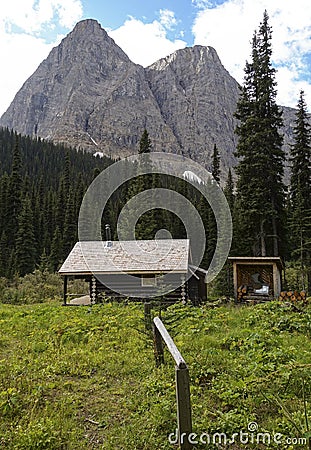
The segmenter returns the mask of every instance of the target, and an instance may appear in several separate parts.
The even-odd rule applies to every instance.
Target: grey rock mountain
[[[113,156],[134,152],[141,133],[145,126],[164,148],[167,142],[173,146],[176,140],[171,130],[163,121],[160,110],[151,92],[142,67],[131,62],[127,56],[94,20],[86,20],[78,23],[72,32],[54,49],[22,87],[1,120],[1,125],[14,129],[23,134],[37,136],[57,142],[67,143],[75,147],[100,150]]]
[[[223,67],[215,50],[210,47],[197,46],[177,51],[171,55],[156,62],[145,70],[148,81],[166,124],[170,126],[183,153],[189,157],[208,164],[215,142],[222,154],[222,159],[226,166],[230,165],[234,162],[233,153],[235,146],[234,130],[236,123],[233,117],[239,93],[238,84]]]
[[[234,152],[236,141],[234,130],[236,123],[233,117],[239,93],[238,84],[222,65],[215,50],[210,47],[196,46],[179,50],[146,68],[133,63],[106,33],[97,21],[90,19],[79,22],[73,29],[39,66],[32,76],[26,81],[0,120],[0,125],[11,128],[22,134],[36,136],[91,151],[99,151],[114,157],[137,153],[138,143],[144,128],[148,130],[154,151],[165,151],[183,154],[209,167],[214,143],[221,153],[224,177],[226,168],[235,164]],[[285,141],[289,143],[294,117],[293,110],[285,108]]]

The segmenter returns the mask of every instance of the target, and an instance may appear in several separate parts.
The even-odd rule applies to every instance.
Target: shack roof
[[[171,272],[184,273],[188,272],[189,256],[189,239],[169,239],[167,240],[109,241],[83,241],[77,242],[72,250],[59,270],[60,275],[87,275],[95,273],[110,274],[116,274],[122,272],[131,274]]]
[[[282,259],[279,257],[274,256],[270,256],[262,257],[264,256],[260,256],[258,257],[228,257],[228,261],[234,262],[240,264],[254,265],[259,264],[259,265],[266,264],[277,264],[278,268],[283,268],[284,266]]]

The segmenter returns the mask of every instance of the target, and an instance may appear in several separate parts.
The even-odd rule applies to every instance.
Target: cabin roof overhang
[[[168,240],[151,240],[129,241],[112,241],[108,243],[105,241],[85,241],[77,242],[72,250],[59,270],[60,275],[77,276],[88,276],[93,274],[110,275],[126,273],[134,275],[145,274],[177,273],[186,274],[189,268],[189,258],[190,252],[188,239],[172,239]]]

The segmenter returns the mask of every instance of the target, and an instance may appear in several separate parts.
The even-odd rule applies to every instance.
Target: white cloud
[[[81,0],[10,0],[1,5],[1,22],[7,26],[12,25],[19,27],[22,30],[27,33],[33,33],[41,31],[44,26],[49,25],[56,19],[58,19],[58,24],[66,28],[71,28],[82,15],[83,10]]]
[[[53,46],[58,44],[63,36],[57,34],[60,26],[69,30],[82,17],[82,4],[80,0],[9,0],[6,2],[2,2],[0,9],[0,60],[6,62],[1,66],[0,99],[0,115],[7,109],[15,94],[26,80],[36,69],[42,60],[46,57]],[[49,31],[53,31],[53,42],[46,42],[43,37],[44,33]]]
[[[170,54],[177,50],[186,47],[186,42],[177,38],[173,41],[167,38],[167,30],[162,23],[156,20],[151,23],[145,23],[131,16],[122,26],[115,30],[109,32],[109,34],[115,41],[125,52],[133,62],[146,66],[150,65],[157,60]],[[172,20],[168,23],[172,24]]]
[[[305,89],[307,103],[311,106],[311,86],[305,81],[301,81],[307,70],[305,56],[311,52],[311,0],[296,0],[294,5],[291,1],[276,0],[230,0],[215,7],[211,6],[210,2],[206,2],[205,8],[198,12],[193,27],[193,31],[195,38],[195,44],[208,45],[213,46],[218,53],[225,67],[239,82],[243,81],[245,61],[250,60],[252,35],[262,20],[265,8],[270,16],[269,22],[273,30],[272,40],[273,52],[273,61],[278,70],[276,79],[278,83],[278,102],[290,106],[296,106],[300,87]],[[204,0],[199,6],[203,7]]]
[[[174,29],[178,22],[173,11],[166,9],[160,9],[159,14],[160,17],[159,18],[160,23],[167,29],[170,30]]]
[[[0,96],[0,115],[5,111],[13,99],[14,96],[28,77],[34,72],[39,64],[47,55],[51,49],[53,45],[48,45],[41,39],[25,34],[4,34],[0,33],[0,39],[2,44],[0,48],[0,60],[6,62],[1,69]]]

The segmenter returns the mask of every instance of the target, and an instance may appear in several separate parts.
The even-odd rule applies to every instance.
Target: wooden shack
[[[233,274],[234,294],[236,301],[257,301],[270,300],[278,298],[281,292],[282,272],[284,268],[282,261],[280,257],[229,257],[228,259],[233,263]]]
[[[117,241],[91,241],[77,242],[58,272],[64,277],[64,304],[67,304],[67,282],[69,277],[83,279],[89,283],[89,292],[92,303],[97,303],[103,298],[111,298],[118,299],[127,297],[138,300],[163,297],[170,300],[190,300],[196,302],[206,299],[206,286],[205,282],[206,272],[202,269],[192,267],[189,240],[185,239],[174,239],[164,240]],[[163,276],[165,276],[164,296],[162,295],[163,289]],[[167,290],[170,285],[175,286],[168,294]]]

